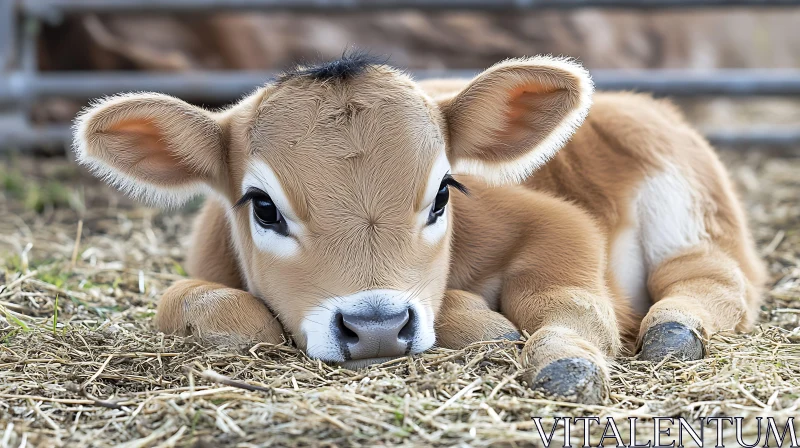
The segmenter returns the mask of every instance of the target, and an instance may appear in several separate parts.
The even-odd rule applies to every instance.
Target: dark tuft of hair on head
[[[344,53],[341,58],[328,62],[306,66],[301,65],[285,72],[277,78],[278,83],[298,78],[305,78],[312,79],[316,81],[344,81],[349,80],[359,75],[376,66],[385,64],[389,58],[382,58],[374,56],[362,51],[356,50]]]

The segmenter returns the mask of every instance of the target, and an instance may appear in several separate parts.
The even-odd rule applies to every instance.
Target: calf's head
[[[298,69],[261,88],[226,110],[210,112],[162,94],[127,94],[104,99],[91,106],[76,121],[75,141],[78,160],[122,190],[160,205],[174,204],[205,191],[224,204],[237,260],[248,290],[265,302],[308,355],[332,362],[358,361],[367,362],[424,351],[435,343],[434,323],[447,283],[453,211],[447,200],[460,172],[480,176],[495,184],[520,180],[555,153],[585,118],[593,88],[587,73],[573,62],[543,57],[509,60],[488,69],[456,92],[431,97],[404,73],[361,57],[350,57],[324,65]],[[481,214],[482,210],[457,210],[457,214]]]

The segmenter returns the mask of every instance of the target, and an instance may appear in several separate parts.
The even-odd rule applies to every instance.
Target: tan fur
[[[164,332],[185,335],[194,334],[198,337],[218,343],[236,345],[250,341],[259,341],[276,343],[281,341],[283,332],[280,324],[264,306],[260,300],[244,291],[209,282],[196,280],[183,280],[176,283],[166,290],[159,304],[156,325]],[[230,328],[237,328],[235,333],[229,332]]]
[[[330,297],[376,288],[389,288],[413,292],[435,314],[438,344],[453,348],[523,330],[531,334],[522,356],[532,375],[554,360],[572,356],[590,359],[605,369],[605,359],[634,349],[636,340],[654,324],[675,320],[707,336],[720,330],[747,330],[754,320],[765,275],[746,226],[745,217],[724,170],[710,147],[668,103],[629,93],[595,94],[593,108],[586,118],[593,89],[587,74],[572,62],[539,57],[503,62],[471,81],[437,80],[418,83],[387,67],[372,68],[351,81],[321,82],[300,78],[263,88],[227,111],[212,114],[163,96],[113,98],[94,107],[78,121],[78,157],[134,193],[155,189],[162,201],[179,200],[199,181],[214,191],[197,220],[188,260],[189,273],[201,280],[180,283],[167,291],[159,306],[157,326],[166,332],[227,333],[279,343],[281,334],[263,301],[302,348],[307,348],[301,326],[308,310]],[[256,159],[273,168],[302,232],[292,237],[298,254],[286,256],[258,249],[250,230],[249,207],[230,208],[241,194],[242,181]],[[443,150],[470,194],[451,193],[445,236],[433,243],[424,240],[416,216],[431,205],[422,201],[432,165]],[[647,293],[653,303],[646,316],[636,314],[612,264],[615,245],[636,222],[646,223],[632,241],[643,244]],[[192,314],[199,297],[219,312]],[[683,219],[676,228],[665,224],[673,215]],[[669,200],[684,208],[662,210]],[[264,331],[256,334],[256,321],[264,321]]]
[[[760,300],[760,289],[765,281],[765,270],[755,251],[742,209],[723,167],[711,148],[680,116],[671,104],[641,95],[616,93],[596,95],[592,113],[570,143],[546,166],[527,182],[528,186],[577,202],[594,216],[608,235],[615,236],[626,222],[631,191],[644,180],[663,170],[665,165],[675,166],[698,197],[697,210],[704,222],[707,235],[701,243],[673,256],[650,269],[647,286],[654,304],[643,321],[639,334],[654,324],[669,320],[686,324],[708,335],[723,330],[745,330],[750,328],[755,318]]]

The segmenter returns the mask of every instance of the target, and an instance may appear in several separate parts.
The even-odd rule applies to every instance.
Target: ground
[[[0,446],[175,446],[266,445],[289,446],[413,445],[432,446],[539,445],[533,417],[544,417],[548,429],[553,416],[583,416],[642,417],[742,416],[748,443],[756,438],[756,416],[774,416],[781,426],[787,417],[797,415],[800,399],[800,158],[776,157],[753,149],[721,153],[746,203],[758,247],[768,263],[771,276],[757,328],[750,334],[718,334],[710,341],[707,359],[685,363],[669,361],[658,366],[628,357],[614,362],[608,400],[602,407],[548,401],[521,382],[517,345],[479,344],[462,351],[440,349],[356,372],[310,360],[289,345],[257,345],[237,351],[204,346],[192,340],[163,335],[152,329],[152,318],[160,293],[172,282],[183,277],[184,243],[197,202],[180,211],[163,212],[142,207],[93,181],[65,159],[4,158],[0,171],[0,339]],[[593,427],[595,437],[603,428]]]

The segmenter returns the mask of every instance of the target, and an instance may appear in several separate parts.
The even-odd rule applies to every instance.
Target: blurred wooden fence
[[[800,1],[790,0],[0,0],[0,148],[49,146],[70,144],[71,136],[69,125],[34,126],[29,119],[30,106],[39,98],[62,97],[82,100],[125,91],[159,91],[187,99],[224,102],[234,100],[275,75],[271,71],[198,71],[164,74],[140,72],[39,72],[37,61],[37,40],[42,23],[58,23],[67,14],[104,13],[211,13],[224,10],[275,10],[343,12],[396,9],[438,9],[499,10],[597,8],[652,9],[744,6],[755,8],[800,6]],[[738,69],[696,70],[653,69],[649,70],[593,70],[592,74],[598,89],[645,91],[668,96],[727,95],[734,96],[751,95],[800,96],[800,70]],[[729,144],[770,144],[787,146],[800,144],[800,130],[763,129],[730,131],[708,134],[710,140]],[[411,71],[416,78],[473,76],[477,70],[459,70]]]

